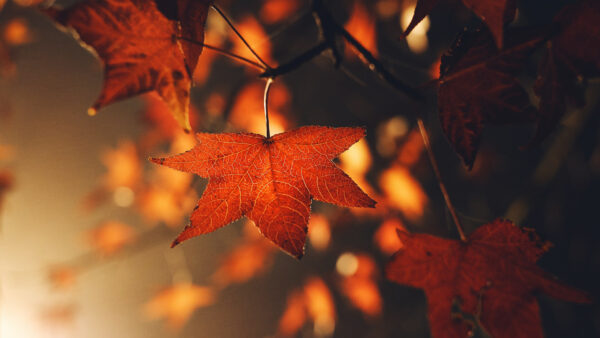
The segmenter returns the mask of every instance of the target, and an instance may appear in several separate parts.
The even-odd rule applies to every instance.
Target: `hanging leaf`
[[[44,11],[60,25],[71,28],[81,40],[82,44],[90,46],[97,54],[104,66],[104,82],[101,94],[88,112],[93,115],[100,108],[117,101],[155,90],[168,105],[177,122],[186,130],[191,130],[189,120],[190,72],[186,65],[182,46],[177,38],[180,34],[178,22],[168,20],[158,9],[153,0],[88,0],[63,10],[52,7]],[[198,51],[190,52],[197,59]]]
[[[173,247],[186,239],[213,231],[245,215],[253,220],[263,234],[285,251],[298,258],[303,256],[310,208],[311,198],[346,207],[374,207],[375,203],[341,170],[331,160],[365,135],[362,128],[336,128],[311,126],[304,127],[266,138],[260,135],[247,133],[233,134],[197,134],[198,144],[188,152],[168,158],[152,159],[153,162],[183,171],[190,172],[209,179],[208,184],[195,210],[192,214],[190,223],[173,243]]]

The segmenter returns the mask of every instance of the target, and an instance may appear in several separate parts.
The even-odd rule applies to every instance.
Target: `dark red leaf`
[[[548,250],[551,244],[540,240],[533,230],[518,227],[509,221],[499,219],[482,226],[469,236],[467,242],[445,239],[426,234],[411,234],[399,231],[400,238],[404,246],[391,260],[386,271],[388,279],[404,285],[424,289],[428,305],[428,317],[433,337],[466,337],[473,327],[459,318],[468,315],[476,318],[481,326],[494,337],[543,337],[536,292],[540,291],[560,300],[582,303],[590,301],[585,293],[560,283],[536,265],[537,260]],[[459,304],[463,315],[457,317],[452,304]]]
[[[516,124],[534,122],[537,112],[530,104],[529,97],[514,75],[521,69],[524,61],[537,46],[544,41],[543,36],[536,31],[529,32],[511,31],[507,35],[505,50],[498,51],[488,30],[483,28],[479,29],[465,30],[458,38],[451,49],[442,57],[440,83],[438,94],[439,115],[444,133],[467,167],[471,169],[479,146],[484,124]]]

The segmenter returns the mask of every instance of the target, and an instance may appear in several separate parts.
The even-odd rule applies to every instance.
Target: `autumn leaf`
[[[341,170],[331,160],[365,135],[364,128],[337,128],[310,126],[289,131],[269,138],[256,134],[245,133],[235,134],[197,134],[198,144],[188,152],[168,158],[151,159],[155,163],[208,178],[208,184],[195,210],[192,214],[190,223],[173,243],[173,247],[188,238],[211,232],[244,216],[252,220],[264,235],[285,251],[298,258],[303,257],[310,207],[312,198],[325,202],[348,207],[374,207],[375,202],[368,196]]]
[[[196,309],[208,306],[212,304],[216,301],[216,296],[215,292],[212,288],[186,283],[179,283],[159,291],[144,307],[144,312],[149,319],[159,319],[164,318],[170,328],[176,330],[182,327],[188,320]]]
[[[544,57],[539,66],[538,77],[534,87],[536,95],[540,98],[539,108],[540,114],[536,127],[536,132],[530,144],[539,143],[549,134],[553,131],[565,113],[568,103],[580,107],[584,105],[583,89],[584,85],[580,79],[586,79],[600,76],[600,53],[596,47],[600,44],[600,27],[597,23],[600,19],[600,3],[596,1],[581,1],[573,5],[568,6],[558,15],[555,21],[559,27],[559,32],[549,43]]]
[[[187,130],[191,129],[189,121],[189,100],[191,83],[190,72],[186,65],[184,53],[179,38],[179,22],[168,20],[158,9],[153,0],[90,0],[73,5],[69,9],[62,10],[52,7],[44,11],[60,25],[73,29],[84,45],[90,46],[97,54],[104,66],[104,82],[101,94],[89,111],[92,115],[100,108],[111,103],[153,90],[157,92],[168,105],[173,115],[181,127]],[[192,58],[199,52],[187,50]]]
[[[183,49],[188,70],[192,75],[197,65],[199,56],[202,52],[204,40],[204,32],[209,8],[214,0],[154,0],[157,4],[158,8],[168,19],[176,21],[181,25],[180,33],[183,39],[181,43]]]
[[[504,29],[505,23],[512,21],[516,12],[516,0],[462,0],[463,4],[470,9],[485,22],[493,35],[496,44],[498,48],[502,48],[504,39]],[[412,19],[402,36],[402,38],[406,37],[440,2],[449,2],[449,0],[418,0],[416,6]]]
[[[529,97],[518,81],[515,75],[521,68],[529,54],[545,40],[537,31],[523,32],[515,30],[507,32],[505,50],[498,51],[488,31],[483,28],[466,30],[458,37],[453,46],[442,58],[440,84],[438,94],[439,115],[444,133],[467,167],[472,168],[481,140],[481,136],[484,124],[510,124],[529,123],[534,121],[537,113],[534,107],[530,105]]]
[[[429,323],[433,337],[465,337],[472,328],[464,322],[452,319],[452,304],[458,302],[463,313],[477,317],[485,330],[495,337],[543,337],[538,305],[534,292],[541,291],[555,298],[567,301],[583,303],[590,301],[585,293],[564,285],[538,267],[535,262],[548,250],[550,244],[540,240],[533,230],[518,227],[508,220],[499,219],[480,227],[471,234],[466,242],[445,239],[426,234],[410,234],[402,231],[398,232],[404,247],[393,257],[386,270],[387,278],[400,284],[424,289],[427,298]]]

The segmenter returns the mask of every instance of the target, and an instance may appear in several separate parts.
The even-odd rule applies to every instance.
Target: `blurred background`
[[[519,150],[531,137],[532,127],[486,127],[484,140],[473,170],[466,171],[440,131],[434,87],[429,88],[427,106],[416,105],[367,69],[348,45],[342,66],[336,70],[326,53],[295,71],[277,79],[271,97],[271,127],[274,134],[301,125],[365,126],[368,135],[339,158],[339,165],[379,203],[376,210],[346,209],[314,201],[305,258],[298,262],[261,238],[255,226],[243,220],[169,250],[169,244],[184,225],[205,185],[204,179],[149,164],[147,157],[183,152],[194,145],[193,137],[180,132],[159,98],[147,95],[113,104],[89,118],[85,112],[100,92],[102,67],[96,58],[29,5],[36,1],[0,1],[0,296],[0,338],[35,337],[268,337],[284,335],[306,337],[428,337],[424,292],[385,281],[382,270],[390,256],[403,245],[395,237],[396,227],[457,239],[457,233],[448,214],[414,122],[415,115],[423,113],[451,197],[468,232],[500,216],[532,228],[555,245],[539,264],[568,284],[587,291],[597,300],[600,290],[600,231],[597,208],[600,201],[600,145],[599,82],[589,82],[586,108],[570,111],[556,132],[538,148]],[[397,39],[413,14],[415,2],[407,0],[330,0],[324,2],[351,33],[401,79],[418,86],[438,77],[439,58],[463,27],[478,20],[458,2],[439,5],[404,42]],[[264,134],[262,102],[264,83],[252,69],[205,49],[194,77],[192,125],[197,132],[249,131]],[[318,43],[318,31],[306,0],[219,1],[248,41],[272,65],[289,60]],[[539,295],[544,330],[548,337],[600,337],[600,306],[568,304]],[[251,57],[219,16],[210,11],[205,42]],[[531,0],[520,3],[518,22],[547,23],[566,1]],[[528,85],[535,79],[536,69],[533,61],[521,78]],[[56,1],[65,7],[77,1]]]

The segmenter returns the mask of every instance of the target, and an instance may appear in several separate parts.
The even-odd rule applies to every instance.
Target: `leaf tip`
[[[157,158],[149,157],[148,159],[149,161],[154,163],[156,164],[163,165],[165,160],[164,158]]]
[[[173,248],[180,244],[180,241],[177,239],[176,239],[171,243],[170,248]]]

